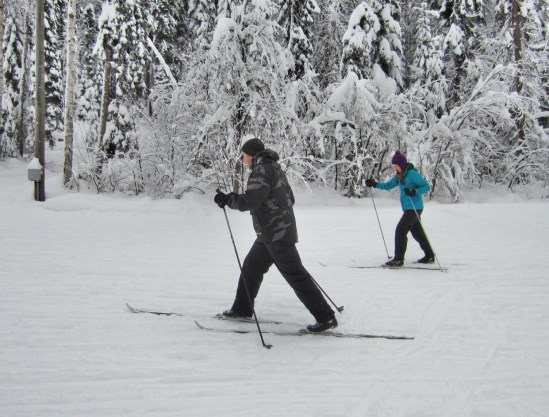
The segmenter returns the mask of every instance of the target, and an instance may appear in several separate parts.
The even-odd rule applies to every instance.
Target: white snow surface
[[[198,329],[193,320],[220,328],[254,328],[252,324],[223,322],[210,317],[231,306],[239,271],[223,212],[212,202],[213,190],[204,195],[186,193],[181,200],[152,200],[148,198],[66,191],[62,186],[61,151],[48,151],[46,165],[46,203],[35,202],[25,160],[0,161],[0,373],[0,415],[8,417],[203,417],[545,417],[549,408],[549,301],[548,247],[549,221],[547,200],[531,200],[509,193],[481,192],[479,197],[457,206],[427,201],[423,224],[446,272],[414,270],[355,269],[344,266],[352,264],[378,265],[388,259],[371,199],[349,200],[322,190],[314,195],[297,190],[296,214],[300,238],[298,248],[306,267],[335,303],[346,307],[338,317],[340,331],[413,336],[416,340],[347,339],[313,336],[263,336],[273,349],[263,348],[258,334],[213,333]],[[283,320],[285,325],[262,325],[262,329],[299,329],[313,320],[274,267],[266,276],[255,306],[259,318]],[[392,234],[401,213],[396,194],[378,191],[374,197],[389,251],[393,249]],[[241,260],[254,240],[249,214],[227,211]],[[126,301],[137,307],[180,312],[182,317],[133,314],[125,308]],[[417,243],[410,238],[407,259],[408,264],[422,255]]]

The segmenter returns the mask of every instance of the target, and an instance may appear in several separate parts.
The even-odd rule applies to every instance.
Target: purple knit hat
[[[404,172],[408,163],[406,157],[397,150],[392,158],[391,164],[399,166],[402,170]]]

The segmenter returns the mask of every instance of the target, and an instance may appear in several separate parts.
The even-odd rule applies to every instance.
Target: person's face
[[[397,174],[400,174],[402,172],[402,168],[398,165],[394,164],[392,164],[393,169],[395,170]]]
[[[243,163],[249,168],[251,168],[252,164],[253,157],[243,152],[242,153],[241,155]]]

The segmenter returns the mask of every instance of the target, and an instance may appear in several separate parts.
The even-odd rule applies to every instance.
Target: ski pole
[[[335,303],[328,295],[324,290],[312,276],[311,277],[311,278],[314,283],[319,289],[326,297],[332,304],[337,310],[338,312],[342,313],[343,309],[344,311],[344,306],[342,306],[338,307]]]
[[[243,274],[241,262],[237,250],[232,232],[227,214],[225,207],[223,207],[223,210],[229,231],[231,239],[236,256],[241,273],[241,277],[243,282],[247,297],[251,307],[261,341],[264,347],[268,349],[272,348],[272,344],[266,344],[259,324],[250,294],[246,280],[245,274]]]
[[[421,219],[418,212],[415,207],[413,201],[409,195],[408,197],[416,215],[418,219],[421,228],[428,243],[432,250],[432,246],[429,240],[422,223]],[[434,250],[433,249],[433,253],[437,262],[440,271],[446,271],[446,269],[443,269]]]
[[[383,242],[385,247],[388,259],[392,258],[391,257],[389,254],[384,236],[384,235],[380,221],[375,202],[373,195],[373,192],[370,191],[371,198],[372,200],[376,215],[378,223],[382,237]]]

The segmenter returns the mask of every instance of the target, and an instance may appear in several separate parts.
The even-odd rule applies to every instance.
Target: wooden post
[[[35,64],[36,82],[35,125],[35,145],[34,143],[35,156],[43,167],[42,176],[40,181],[34,183],[34,192],[35,200],[42,202],[46,200],[45,189],[45,115],[46,111],[45,96],[45,64],[44,41],[45,34],[44,15],[44,0],[37,0],[36,17],[36,60]]]

